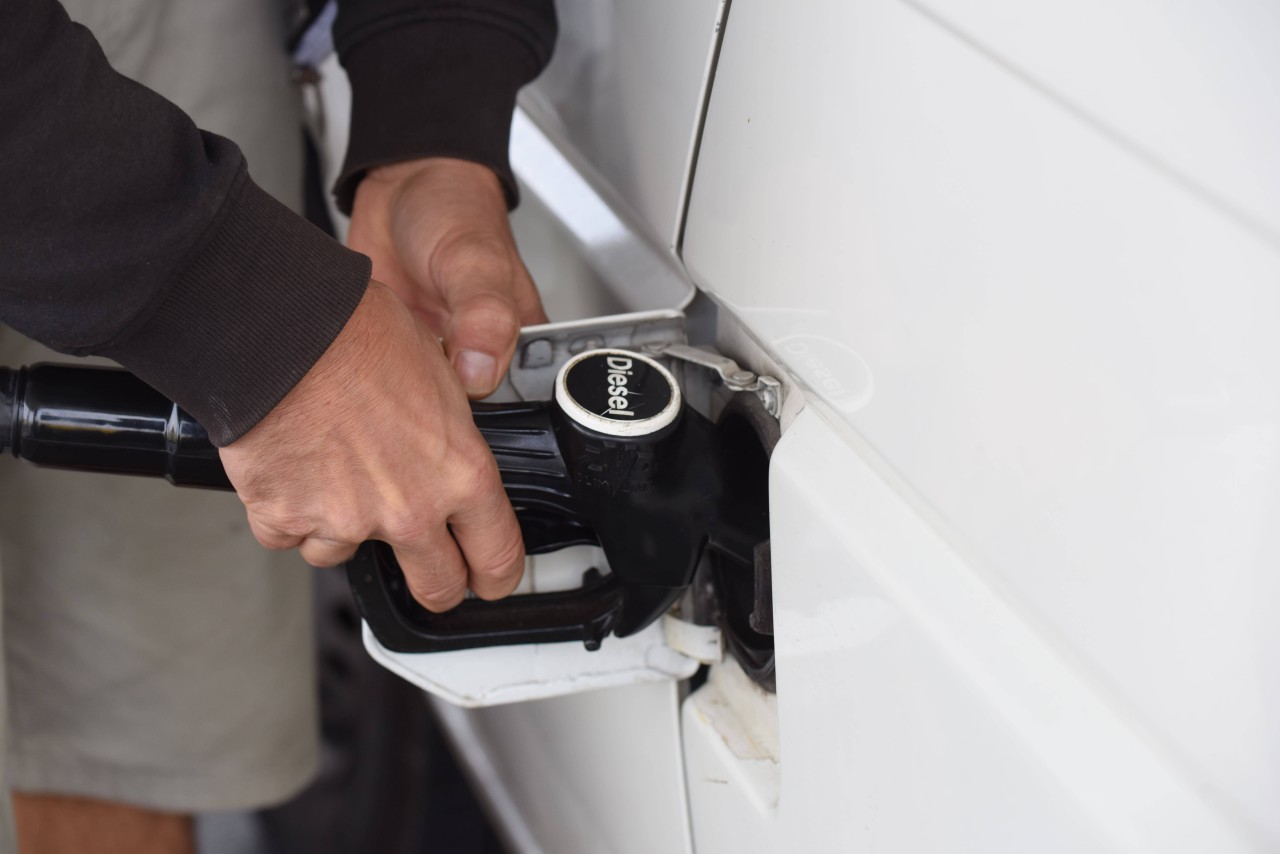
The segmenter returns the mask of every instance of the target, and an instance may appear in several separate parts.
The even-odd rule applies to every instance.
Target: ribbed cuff
[[[207,428],[214,443],[223,447],[247,432],[285,396],[327,349],[360,302],[371,274],[370,260],[341,246],[244,178],[229,194],[208,242],[152,314],[135,330],[99,353],[114,359],[177,402]]]
[[[339,208],[349,214],[356,188],[366,172],[373,167],[430,156],[454,157],[486,165],[498,175],[510,208],[518,203],[518,189],[507,157],[511,123],[517,91],[540,71],[540,62],[524,41],[507,31],[464,20],[410,24],[382,32],[353,46],[341,57],[353,89],[350,141],[344,165],[334,191]]]

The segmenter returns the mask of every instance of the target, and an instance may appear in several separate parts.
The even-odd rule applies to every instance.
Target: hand
[[[309,563],[322,567],[343,562],[364,539],[382,539],[394,548],[413,597],[430,610],[444,611],[463,600],[468,585],[480,598],[495,599],[511,593],[521,576],[524,554],[520,531],[502,487],[495,460],[474,425],[469,406],[435,338],[418,323],[391,290],[373,281],[349,322],[313,368],[256,427],[220,451],[224,467],[245,506],[254,535],[266,548],[298,548]]]
[[[496,175],[487,167],[463,160],[435,157],[374,168],[360,183],[354,199],[348,245],[373,259],[373,278],[386,283],[443,342],[445,351],[470,398],[491,394],[505,374],[512,357],[521,325],[547,322],[533,281],[519,258],[507,217],[506,201]]]

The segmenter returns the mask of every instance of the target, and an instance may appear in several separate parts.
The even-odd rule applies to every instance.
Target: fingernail
[[[483,352],[467,350],[462,350],[455,355],[454,366],[466,390],[469,395],[485,395],[491,392],[497,383],[495,358]]]

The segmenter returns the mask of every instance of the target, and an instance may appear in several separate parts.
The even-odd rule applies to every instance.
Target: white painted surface
[[[364,625],[363,640],[367,652],[383,666],[436,697],[467,708],[514,703],[646,682],[667,682],[692,676],[699,662],[670,648],[660,623],[626,638],[608,636],[597,651],[588,651],[581,641],[482,648],[429,654],[392,652],[383,647]],[[527,558],[523,577],[514,595],[570,590],[580,587],[584,573],[593,567],[607,573],[607,564],[599,547],[577,546]]]
[[[611,200],[618,201],[647,237],[662,248],[674,245],[682,214],[687,171],[699,120],[706,71],[716,42],[722,0],[558,0],[560,33],[552,63],[521,97],[521,104],[558,145],[604,189]]]
[[[791,842],[778,818],[782,771],[779,743],[777,698],[753,684],[732,659],[711,668],[707,682],[683,701],[681,718],[692,832],[697,852],[734,851],[748,852],[791,850]],[[833,827],[832,822],[826,821],[823,835]]]
[[[605,294],[612,304],[628,311],[680,308],[687,304],[694,291],[674,257],[658,248],[610,205],[522,109],[517,109],[512,120],[511,165],[521,185],[522,202],[511,220],[519,248],[536,281],[553,318],[586,317],[577,306],[596,306]],[[589,270],[589,277],[577,275],[565,282],[563,274]],[[613,308],[595,313],[616,313]],[[535,243],[533,235],[546,235]]]
[[[791,438],[773,505],[775,603],[780,627],[779,689],[784,783],[781,816],[815,784],[843,794],[845,850],[941,850],[970,839],[970,850],[1236,851],[1280,845],[1280,625],[1271,617],[1280,587],[1280,251],[1262,199],[1230,176],[1248,169],[1265,189],[1276,169],[1269,116],[1245,122],[1249,109],[1267,110],[1280,56],[1268,34],[1274,6],[1233,2],[1170,13],[1162,30],[1134,2],[1106,6],[1137,27],[1134,57],[1117,54],[1107,25],[1058,27],[1059,52],[1094,66],[1060,83],[1097,108],[1085,116],[910,4],[870,0],[781,5],[737,0],[732,8],[691,200],[684,255],[696,283],[717,295],[828,407],[839,428],[813,435],[806,465],[788,462],[801,440]],[[1227,43],[1261,75],[1223,97],[1186,97],[1178,121],[1216,123],[1230,106],[1232,128],[1206,131],[1184,152],[1176,139],[1156,163],[1126,139],[1164,145],[1171,98],[1141,116],[1124,106],[1156,80],[1182,81]],[[900,517],[869,501],[872,468],[907,501]],[[938,538],[938,553],[905,556],[913,536]],[[1053,58],[1032,39],[1018,49],[1030,65]],[[973,2],[947,10],[959,17],[996,6]],[[897,527],[901,542],[869,545]]]
[[[1270,0],[1230,0],[1226,2],[1152,2],[1148,0],[1075,0],[1069,3],[1029,3],[1012,0],[906,0],[911,5],[930,16],[1069,109],[1195,191],[1214,198],[1214,203],[1243,223],[1280,234],[1280,98],[1280,87],[1274,85],[1280,73],[1280,4]]]
[[[847,439],[811,406],[799,416],[774,452],[771,472],[775,621],[777,631],[781,784],[776,818],[764,812],[695,810],[693,822],[702,850],[1077,852],[1089,851],[1240,852],[1265,848],[1184,773],[1178,758],[1144,733],[1145,723],[1065,653],[1056,638],[1029,625],[1021,608],[926,521],[929,510],[896,488],[867,446]]]
[[[424,693],[424,698],[433,709],[474,791],[481,797],[491,823],[507,850],[513,854],[544,854],[544,849],[539,843],[523,812],[512,796],[508,783],[491,758],[489,745],[476,728],[469,710]]]
[[[444,709],[451,734],[466,739],[464,753],[484,757],[468,764],[486,767],[489,794],[520,817],[507,822],[524,838],[536,840],[536,846],[519,850],[580,854],[691,854],[677,710],[677,685],[669,682],[631,686],[516,705],[474,710]]]
[[[598,652],[587,651],[581,642],[531,644],[424,654],[391,652],[382,646],[364,625],[363,642],[372,659],[429,694],[463,707],[484,707],[541,699],[647,682],[666,682],[691,677],[699,663],[669,648],[659,623],[627,638],[608,637]]]

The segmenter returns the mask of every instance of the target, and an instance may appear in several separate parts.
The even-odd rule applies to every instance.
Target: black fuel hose
[[[203,426],[175,404],[131,374],[118,369],[47,364],[15,369],[0,368],[0,452],[9,452],[36,465],[77,470],[164,477],[176,485],[222,489],[231,489],[215,448]]]

